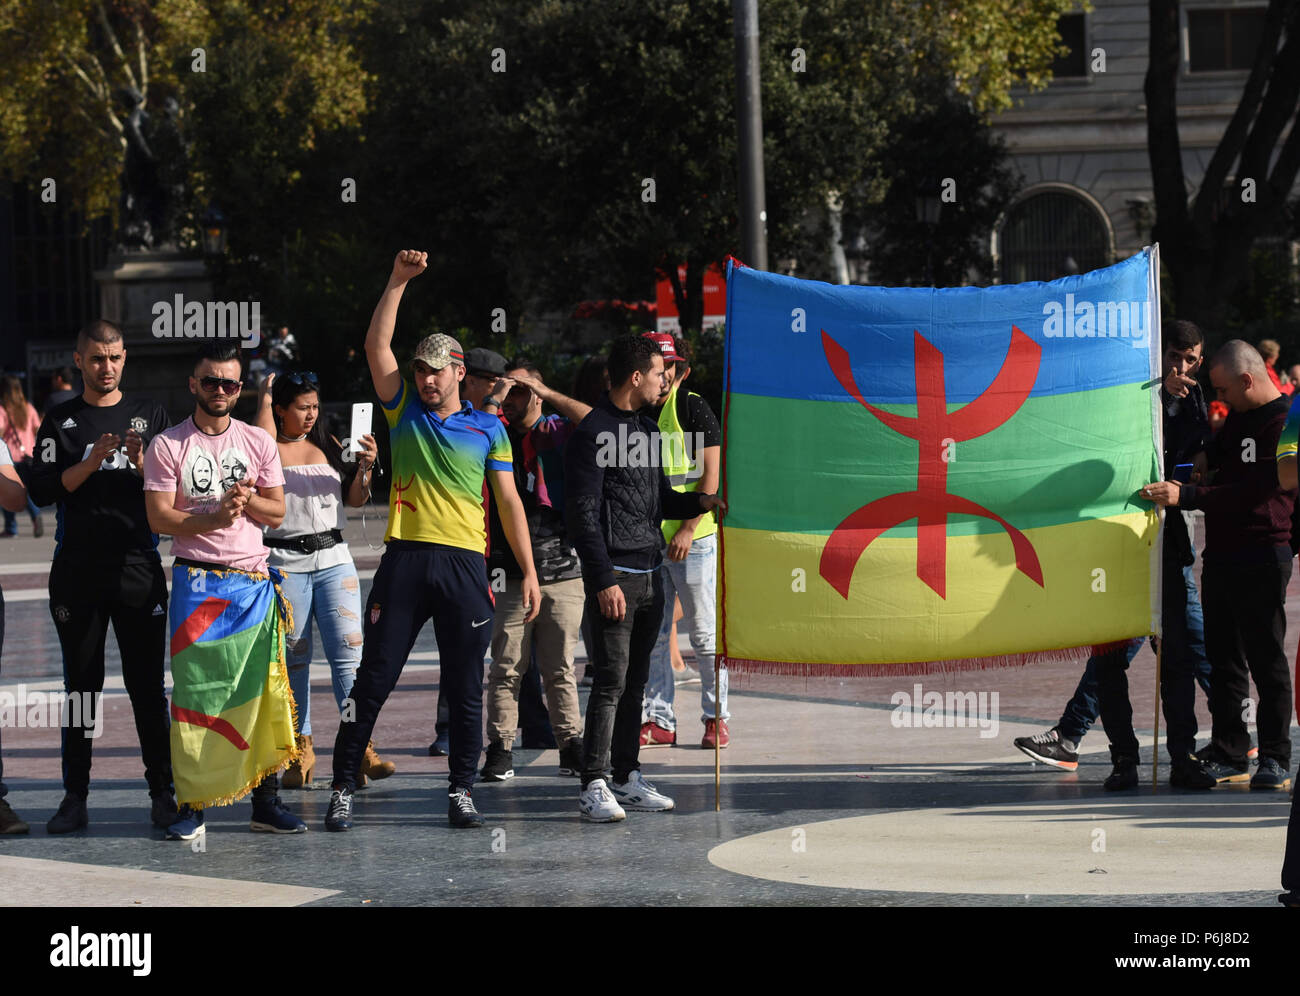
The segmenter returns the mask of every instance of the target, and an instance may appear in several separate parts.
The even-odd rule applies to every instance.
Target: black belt
[[[297,536],[284,538],[263,537],[263,545],[269,548],[278,549],[284,549],[304,554],[309,554],[332,547],[343,542],[343,536],[340,530],[334,529],[329,531],[313,534],[305,534]]]
[[[211,562],[199,561],[177,555],[174,559],[174,565],[195,568],[207,571],[228,571],[233,569],[228,565],[224,565]]]

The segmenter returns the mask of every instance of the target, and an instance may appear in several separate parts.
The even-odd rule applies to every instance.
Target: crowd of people
[[[350,454],[325,429],[316,375],[282,368],[263,378],[252,424],[231,416],[246,378],[234,343],[211,341],[200,347],[189,381],[195,410],[177,426],[159,404],[121,389],[126,350],[120,328],[95,321],[79,332],[73,357],[85,387],[51,402],[43,419],[28,411],[14,459],[0,451],[0,507],[58,504],[60,525],[50,574],[51,611],[61,643],[66,690],[94,703],[80,722],[94,725],[104,682],[104,648],[110,623],[118,640],[151,800],[151,820],[168,839],[190,840],[204,833],[204,812],[176,751],[176,702],[194,693],[194,670],[177,668],[178,629],[197,603],[190,593],[273,585],[281,626],[278,651],[293,700],[290,759],[251,782],[253,831],[299,834],[307,827],[285,804],[279,791],[312,784],[315,764],[309,682],[313,621],[320,633],[340,722],[334,749],[327,829],[350,829],[355,790],[396,770],[375,752],[372,729],[423,625],[432,619],[441,664],[434,752],[449,756],[448,820],[454,828],[483,825],[471,792],[476,778],[501,782],[513,776],[512,748],[518,726],[535,745],[559,747],[560,773],[579,779],[579,815],[602,823],[625,818],[625,810],[666,811],[675,804],[640,775],[639,749],[676,740],[669,642],[678,598],[702,676],[702,746],[727,745],[725,677],[714,684],[713,588],[720,433],[708,403],[682,386],[690,373],[685,341],[661,334],[625,337],[581,367],[571,398],[547,385],[537,367],[436,334],[420,341],[407,379],[390,348],[398,306],[407,282],[426,268],[424,253],[399,253],[366,337],[365,353],[392,444],[386,549],[365,600],[342,530],[342,507],[364,505],[380,468],[374,435],[365,435]],[[63,800],[45,827],[53,835],[87,827],[92,739],[63,730]],[[28,832],[28,826],[5,801],[0,782],[0,833]],[[159,535],[170,536],[174,561],[170,594],[158,547]],[[169,642],[173,658],[172,723],[163,680]],[[587,644],[588,674],[580,680],[574,664],[578,640]],[[486,755],[483,759],[484,667],[488,652]],[[592,687],[585,717],[579,708],[579,681]],[[214,652],[189,639],[186,658]],[[41,446],[49,458],[13,466]],[[637,459],[649,446],[662,447],[663,459]]]
[[[582,366],[570,397],[547,384],[537,366],[434,333],[419,342],[406,378],[391,347],[402,295],[428,264],[424,252],[399,252],[366,334],[365,356],[392,444],[385,552],[365,600],[342,531],[342,507],[368,503],[380,453],[372,434],[348,450],[325,431],[314,373],[280,369],[263,380],[253,425],[231,417],[246,374],[235,344],[213,341],[200,348],[189,383],[195,411],[177,426],[159,404],[120,389],[126,352],[120,328],[94,321],[77,336],[75,360],[85,388],[53,400],[42,421],[12,378],[3,382],[0,504],[9,514],[57,503],[61,523],[50,574],[50,604],[62,650],[66,691],[98,697],[104,682],[104,644],[110,622],[119,642],[156,825],[172,840],[203,833],[203,809],[176,795],[164,683],[169,594],[157,547],[159,533],[172,537],[173,593],[240,576],[250,585],[274,584],[283,627],[278,651],[295,707],[289,768],[259,772],[252,789],[251,829],[284,834],[306,830],[278,793],[313,780],[310,676],[313,620],[320,631],[341,722],[333,748],[326,829],[351,830],[357,789],[396,770],[374,750],[373,729],[423,626],[432,620],[441,673],[432,753],[449,757],[448,821],[460,829],[484,824],[471,792],[476,780],[510,780],[515,738],[559,749],[559,774],[579,779],[578,813],[592,822],[622,821],[628,811],[671,811],[674,801],[641,776],[640,750],[677,743],[673,657],[678,606],[701,676],[701,746],[720,749],[729,744],[726,668],[715,671],[714,624],[721,432],[708,403],[686,387],[692,361],[687,342],[659,332],[624,336]],[[1286,589],[1300,540],[1296,496],[1300,411],[1273,370],[1277,344],[1228,341],[1207,363],[1218,401],[1207,405],[1197,375],[1204,360],[1204,336],[1192,322],[1167,323],[1163,343],[1163,479],[1144,485],[1139,497],[1166,510],[1161,577],[1161,692],[1172,786],[1196,791],[1245,780],[1256,790],[1283,791],[1290,786],[1292,682],[1284,650]],[[1100,718],[1112,751],[1107,791],[1136,788],[1139,758],[1126,675],[1141,640],[1097,648],[1056,726],[1014,743],[1034,760],[1073,771],[1085,732]],[[64,798],[46,829],[61,834],[87,827],[92,740],[63,732]],[[1292,902],[1300,895],[1300,831],[1293,806],[1283,881]],[[1196,557],[1185,509],[1204,512],[1206,535],[1200,593],[1192,569]],[[1197,751],[1197,685],[1209,697],[1210,743]],[[0,833],[28,830],[6,801],[0,781]],[[1254,680],[1258,746],[1252,746],[1244,712]],[[579,639],[587,645],[588,674],[580,678],[573,663]],[[584,717],[577,689],[589,679],[590,693]],[[174,698],[185,682],[173,663]],[[1214,404],[1228,410],[1215,428]]]

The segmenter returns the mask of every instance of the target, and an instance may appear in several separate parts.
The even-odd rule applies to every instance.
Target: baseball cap
[[[423,362],[433,369],[440,369],[451,363],[465,364],[464,352],[458,340],[446,334],[436,333],[426,337],[417,345],[414,358]]]
[[[663,356],[665,363],[682,361],[682,357],[677,354],[672,334],[656,333],[643,333],[643,337],[650,339],[658,346]]]
[[[505,357],[491,350],[479,346],[468,351],[465,357],[465,364],[468,372],[499,377],[506,373],[507,367]]]

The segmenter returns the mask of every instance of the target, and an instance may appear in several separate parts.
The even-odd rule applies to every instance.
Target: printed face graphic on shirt
[[[187,497],[194,499],[217,498],[218,494],[216,487],[216,466],[212,458],[207,452],[196,448],[191,451],[185,462],[182,477],[183,490]]]
[[[222,473],[221,484],[223,491],[228,490],[246,478],[250,461],[248,457],[243,451],[236,448],[232,448],[224,451],[221,455],[221,467]]]

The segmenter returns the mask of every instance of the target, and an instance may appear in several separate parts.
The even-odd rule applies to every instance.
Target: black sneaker
[[[473,828],[482,827],[485,821],[476,809],[471,797],[470,791],[466,789],[460,789],[449,792],[449,803],[448,816],[449,824],[455,828]]]
[[[494,741],[488,745],[486,753],[486,762],[480,773],[484,782],[495,782],[504,781],[515,776],[512,765],[512,753],[502,741]]]
[[[1078,764],[1078,753],[1066,750],[1062,745],[1059,729],[1054,727],[1049,731],[1028,737],[1016,738],[1012,744],[1035,761],[1072,771],[1077,770]]]
[[[583,743],[582,738],[574,738],[560,749],[559,764],[559,776],[580,776],[582,771]]]
[[[1287,789],[1290,784],[1289,770],[1285,768],[1274,758],[1266,757],[1260,759],[1258,770],[1250,781],[1250,789],[1255,790],[1268,790],[1281,791]]]
[[[1193,755],[1200,764],[1206,775],[1213,778],[1217,784],[1242,782],[1249,781],[1250,777],[1248,765],[1238,765],[1228,762],[1212,745]]]
[[[1112,772],[1103,783],[1103,788],[1108,791],[1119,791],[1137,788],[1138,782],[1138,762],[1133,757],[1120,756],[1113,759],[1113,768]]]
[[[1198,790],[1205,790],[1214,788],[1217,783],[1216,779],[1208,773],[1198,759],[1193,754],[1183,759],[1172,760],[1169,781],[1170,787]]]
[[[86,828],[88,824],[88,814],[85,799],[76,797],[66,793],[56,813],[47,823],[47,833],[54,835],[71,833]]]
[[[164,830],[176,822],[179,816],[178,807],[173,794],[169,791],[164,790],[151,794],[151,821],[154,827]]]
[[[345,788],[332,790],[325,820],[325,830],[338,832],[350,830],[352,826],[353,793]]]
[[[254,800],[250,828],[252,832],[266,832],[278,834],[293,834],[304,833],[308,829],[306,823],[290,812],[283,804],[278,795],[266,800]]]
[[[449,756],[449,738],[447,733],[438,735],[434,742],[430,744],[428,751],[429,756]]]

